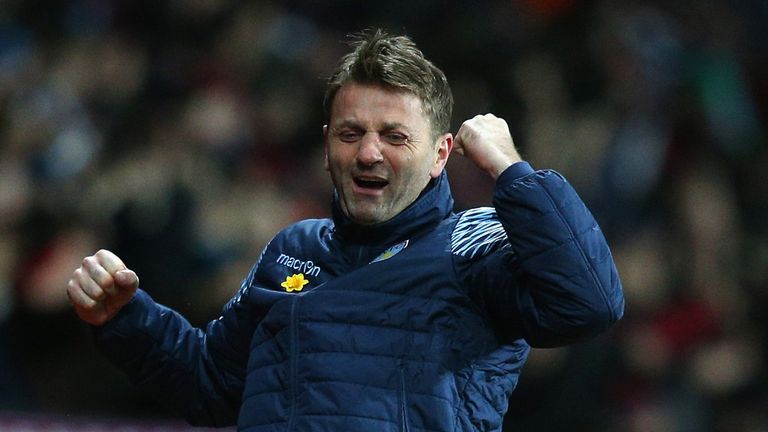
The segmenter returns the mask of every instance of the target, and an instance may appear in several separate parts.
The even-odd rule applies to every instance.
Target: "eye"
[[[343,142],[352,143],[358,141],[362,135],[359,131],[346,129],[344,130],[338,131],[334,134]]]
[[[383,137],[389,144],[396,145],[402,145],[408,143],[408,136],[404,134],[395,132],[390,132],[383,135]]]

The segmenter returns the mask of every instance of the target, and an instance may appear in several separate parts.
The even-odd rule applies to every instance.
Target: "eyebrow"
[[[410,132],[410,129],[405,125],[401,123],[396,122],[392,122],[390,123],[384,123],[384,130],[390,130],[401,129],[407,132]]]
[[[345,127],[352,128],[362,128],[361,122],[351,119],[347,119],[343,120],[337,124],[331,126],[332,129],[345,128]],[[403,124],[399,122],[384,122],[381,129],[387,131],[401,129],[405,131],[411,133],[410,128]]]
[[[347,127],[348,128],[356,128],[360,127],[360,123],[354,120],[347,119],[342,121],[337,124],[331,124],[330,127],[334,129]]]

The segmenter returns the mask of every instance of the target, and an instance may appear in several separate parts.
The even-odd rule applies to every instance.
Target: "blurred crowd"
[[[322,168],[321,103],[324,80],[344,52],[346,35],[370,26],[411,35],[425,54],[446,72],[455,94],[454,127],[478,113],[492,112],[508,120],[520,152],[536,167],[560,170],[576,187],[595,214],[609,240],[626,289],[626,318],[604,336],[576,347],[534,351],[511,402],[507,422],[511,431],[768,431],[768,317],[762,313],[768,302],[768,50],[765,38],[768,4],[761,0],[695,2],[543,0],[475,1],[444,0],[368,2],[355,1],[117,0],[0,0],[0,415],[29,416],[40,414],[119,419],[170,419],[161,404],[139,392],[92,348],[89,330],[72,314],[65,292],[66,282],[83,257],[105,247],[114,251],[140,276],[142,287],[157,300],[184,313],[196,325],[216,317],[274,232],[300,218],[328,216],[332,184]],[[489,204],[492,182],[456,154],[448,165],[458,209]]]

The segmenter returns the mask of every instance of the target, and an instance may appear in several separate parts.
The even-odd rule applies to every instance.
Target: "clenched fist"
[[[82,320],[92,325],[101,326],[114,317],[133,297],[138,287],[138,279],[137,274],[128,269],[122,261],[112,252],[102,249],[92,256],[85,257],[79,268],[74,271],[67,287],[67,294],[74,307],[76,313]]]
[[[509,166],[522,160],[514,144],[506,121],[491,114],[478,115],[471,119],[465,121],[460,127],[455,136],[453,150],[469,159],[477,166],[495,179]]]

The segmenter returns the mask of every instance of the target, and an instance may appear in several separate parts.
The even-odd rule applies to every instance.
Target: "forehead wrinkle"
[[[418,133],[421,129],[421,124],[411,124],[411,120],[424,120],[426,129],[424,133],[429,135],[431,131],[431,120],[427,114],[424,102],[413,93],[385,88],[375,85],[350,82],[340,88],[332,105],[329,122],[333,128],[348,127],[379,131],[397,129],[402,129],[411,134]],[[406,120],[397,117],[406,114]]]

